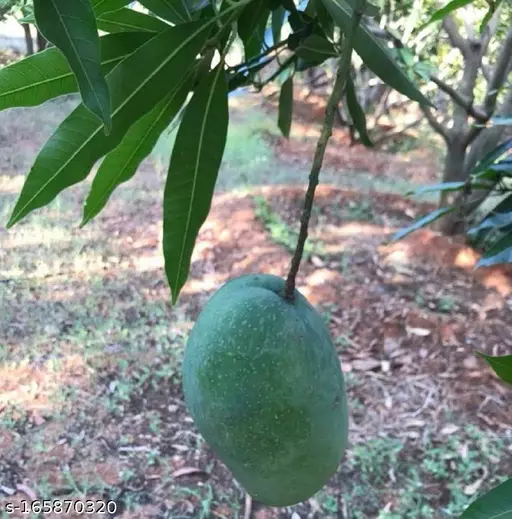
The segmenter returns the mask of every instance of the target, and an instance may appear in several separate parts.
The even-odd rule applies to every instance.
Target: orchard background
[[[343,54],[343,17],[357,2],[338,0],[304,2],[245,0],[235,26],[225,13],[238,12],[237,2],[182,2],[177,20],[165,9],[177,2],[94,0],[94,17],[101,36],[100,68],[90,47],[71,53],[69,42],[60,42],[47,7],[63,3],[36,1],[37,31],[31,2],[3,0],[0,9],[5,24],[19,29],[25,45],[3,38],[0,75],[0,483],[0,511],[8,501],[55,499],[114,499],[122,518],[272,518],[419,519],[459,517],[471,502],[512,475],[512,423],[510,391],[512,339],[512,199],[509,191],[512,102],[512,6],[507,2],[452,1],[444,11],[434,1],[377,1],[362,20],[368,38],[355,49],[351,70],[324,159],[297,286],[322,313],[337,347],[348,389],[351,441],[344,461],[326,487],[308,501],[286,509],[272,509],[251,501],[197,433],[182,400],[180,364],[188,333],[208,297],[229,278],[257,271],[286,277],[297,239],[305,190],[339,56]],[[152,85],[134,73],[138,52],[175,25],[181,36],[168,37],[178,45],[187,33],[182,21],[200,26],[203,19],[214,32],[189,51],[192,72],[187,77],[183,55]],[[183,164],[198,164],[193,177],[214,197],[194,204]],[[474,350],[506,360],[498,376]],[[209,116],[202,103],[211,94],[226,109]],[[66,60],[74,71],[89,63],[80,76],[81,97]],[[376,43],[392,61],[375,63]],[[164,87],[189,77],[186,89]],[[222,65],[226,90],[216,82]],[[79,118],[68,119],[84,98]],[[196,146],[202,126],[207,144]],[[203,97],[188,95],[203,85]],[[193,225],[183,230],[184,214]],[[36,61],[20,62],[26,52]],[[93,146],[83,146],[94,133]]]

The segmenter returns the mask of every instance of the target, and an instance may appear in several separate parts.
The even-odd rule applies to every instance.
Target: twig
[[[460,50],[463,56],[467,57],[470,53],[468,41],[461,35],[451,15],[444,17],[442,25],[448,36],[452,45]]]
[[[332,93],[326,107],[322,131],[317,144],[309,179],[301,220],[301,225],[297,244],[284,289],[284,298],[290,301],[294,300],[296,276],[301,262],[305,244],[308,234],[308,227],[314,200],[315,191],[319,181],[319,175],[323,162],[328,141],[331,135],[336,109],[344,92],[346,81],[350,71],[354,35],[357,29],[364,11],[366,0],[356,0],[355,6],[350,27],[346,37],[342,56],[340,60]]]
[[[430,108],[420,104],[420,108],[430,124],[436,132],[440,134],[447,143],[449,142],[450,138],[449,134],[440,122],[436,118],[430,109]]]
[[[438,87],[446,93],[458,104],[465,109],[467,113],[475,119],[480,122],[485,122],[489,119],[486,113],[474,107],[472,103],[468,101],[455,90],[435,75],[431,75],[430,78]]]

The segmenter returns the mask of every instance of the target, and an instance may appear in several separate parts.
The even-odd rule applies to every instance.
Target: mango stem
[[[333,89],[325,110],[324,120],[322,130],[318,140],[309,177],[309,181],[301,217],[301,222],[298,240],[284,288],[284,298],[289,301],[294,300],[296,278],[303,255],[304,247],[308,234],[308,228],[314,201],[315,191],[319,181],[319,176],[322,166],[328,142],[332,134],[332,130],[336,109],[344,92],[347,80],[349,76],[355,34],[365,9],[366,0],[356,0],[356,4],[348,30],[344,38],[345,42],[338,68]]]

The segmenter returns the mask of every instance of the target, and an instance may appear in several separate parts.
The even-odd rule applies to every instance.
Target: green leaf
[[[511,224],[512,226],[512,193],[506,197],[491,210],[487,214],[481,221],[479,224],[471,228],[468,232],[469,237],[475,240],[479,240],[484,236],[485,236],[491,231],[498,231],[502,230],[506,231]]]
[[[427,26],[435,22],[443,19],[447,16],[454,11],[470,4],[475,0],[453,0],[447,4],[447,5],[435,12],[432,16],[426,23],[421,26],[419,30],[421,30]]]
[[[512,384],[512,355],[500,356],[489,356],[481,352],[475,352],[480,356],[486,360],[490,365],[498,376],[507,383]],[[511,510],[512,513],[512,507]]]
[[[418,195],[426,193],[437,192],[448,192],[459,191],[464,188],[465,182],[457,181],[452,182],[446,182],[438,184],[425,186],[408,192],[407,191],[406,196],[414,195]]]
[[[422,104],[431,105],[430,102],[407,77],[402,70],[392,58],[387,50],[382,46],[365,25],[359,25],[354,36],[354,49],[361,58],[370,69],[387,84],[411,99],[416,101]],[[324,4],[329,11],[336,22],[344,31],[348,31],[351,23],[352,15],[352,9],[345,0],[323,0]]]
[[[509,138],[495,148],[482,159],[475,167],[472,172],[472,175],[479,175],[489,169],[490,166],[498,159],[505,154],[508,150],[512,149],[512,138]]]
[[[101,61],[100,48],[95,15],[89,0],[34,0],[34,10],[38,28],[45,38],[62,51],[75,75],[84,105],[104,122],[106,132],[110,132],[112,124],[110,96],[109,89],[101,69]]]
[[[371,140],[367,131],[366,120],[365,114],[358,101],[353,81],[351,77],[347,77],[346,88],[346,94],[347,106],[354,125],[359,134],[360,138],[364,145],[369,147],[373,147],[373,143]]]
[[[282,85],[280,93],[279,102],[278,122],[278,126],[282,134],[287,138],[289,138],[292,121],[293,109],[293,76],[290,76]]]
[[[333,19],[331,15],[321,0],[312,0],[314,4],[314,9],[321,27],[327,36],[332,39],[334,35],[334,23]]]
[[[477,262],[476,268],[485,267],[502,264],[512,263],[512,232],[505,235],[485,251],[482,258]]]
[[[193,250],[198,233],[209,212],[215,185],[225,146],[228,126],[228,104],[226,76],[221,62],[198,87],[186,108],[176,139],[171,158],[164,195],[163,236],[163,245],[166,273],[171,290],[173,303],[177,301],[179,294],[187,279]]]
[[[238,33],[244,44],[245,56],[246,61],[260,54],[262,49],[265,28],[269,15],[269,10],[262,1],[258,0],[250,3],[243,9],[238,20]]]
[[[86,200],[82,225],[86,224],[103,209],[112,193],[120,184],[129,180],[133,177],[141,163],[152,151],[161,133],[170,125],[185,101],[191,86],[190,78],[186,77],[180,84],[148,113],[136,122],[127,132],[120,145],[108,154],[103,161],[93,181],[90,192]]]
[[[168,29],[169,25],[155,17],[128,8],[124,8],[116,11],[104,13],[97,20],[98,28],[106,32],[113,33],[131,31],[161,32]]]
[[[286,11],[283,6],[279,6],[276,10],[273,11],[271,16],[272,22],[272,27],[273,43],[274,45],[281,41],[281,33],[285,15]]]
[[[0,110],[15,107],[21,107],[36,106],[50,99],[77,91],[76,79],[64,55],[57,48],[53,47],[14,63],[0,70]],[[102,73],[106,74],[126,57],[143,44],[147,42],[152,35],[148,33],[121,33],[102,36],[100,42]]]
[[[96,17],[102,14],[120,9],[131,3],[132,0],[92,0],[91,3],[94,10]]]
[[[456,210],[454,207],[443,207],[445,208],[440,208],[430,213],[424,217],[416,221],[411,225],[396,232],[394,236],[392,237],[392,241],[397,241],[401,239],[411,233],[437,220],[443,216]]]
[[[328,59],[338,55],[332,43],[326,39],[316,34],[312,34],[303,41],[295,51],[299,57],[311,63],[320,64]]]
[[[460,519],[512,519],[512,501],[510,496],[512,495],[512,478],[510,478],[474,501],[469,506],[466,510],[460,517]]]
[[[178,85],[206,41],[210,24],[195,22],[173,27],[151,39],[112,70],[107,78],[112,97],[113,132],[108,136],[103,135],[99,121],[82,105],[69,115],[50,138],[38,156],[26,180],[8,225],[11,226],[33,210],[49,203],[62,190],[85,179],[96,161],[118,145],[130,127]]]
[[[140,3],[156,15],[173,23],[174,24],[179,24],[192,20],[191,12],[188,9],[186,1],[178,0],[139,0]]]

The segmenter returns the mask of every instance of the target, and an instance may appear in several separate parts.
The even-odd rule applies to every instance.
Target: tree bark
[[[505,137],[512,132],[503,126],[493,126],[482,131],[474,141],[468,153],[464,153],[465,157],[462,169],[466,173],[458,179],[456,173],[457,169],[456,164],[460,157],[460,151],[457,159],[457,152],[454,153],[449,147],[445,163],[445,181],[450,181],[465,180],[470,172],[478,162],[494,149]],[[459,212],[453,212],[438,221],[436,229],[448,235],[454,235],[459,234],[464,231],[465,227],[464,220]],[[465,202],[465,213],[470,214],[474,212],[483,201],[487,198],[494,186],[490,186],[488,190],[477,190],[470,194]],[[512,111],[512,88],[508,93],[496,115],[501,116],[508,116]],[[461,203],[461,193],[444,193],[442,194],[447,196],[441,196],[441,205],[455,203]],[[453,172],[453,178],[450,172]]]
[[[34,45],[30,28],[30,24],[24,23],[20,25],[22,25],[24,31],[26,47],[26,54],[29,55],[33,55],[34,53]]]
[[[37,34],[37,44],[38,52],[40,52],[45,49],[47,45],[47,41],[44,37],[40,32],[38,29]]]

